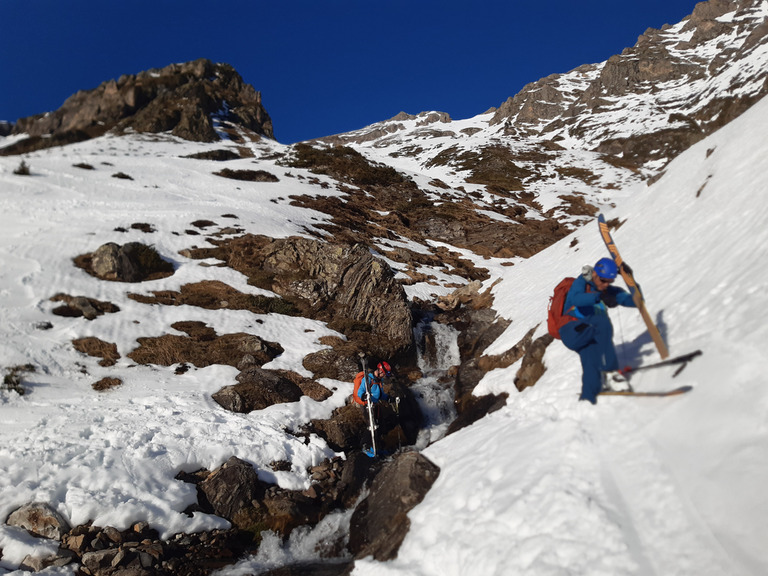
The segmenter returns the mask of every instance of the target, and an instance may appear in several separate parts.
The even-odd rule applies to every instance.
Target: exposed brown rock
[[[262,409],[277,403],[295,402],[299,400],[303,394],[301,389],[292,381],[273,371],[265,370],[257,366],[250,366],[244,370],[237,376],[238,384],[225,387],[212,395],[213,399],[224,408],[233,412],[244,413]]]
[[[153,247],[137,242],[131,242],[121,246],[115,243],[108,243],[101,246],[93,253],[85,254],[75,258],[75,264],[93,276],[105,280],[124,282],[139,282],[167,277],[173,274],[174,268],[172,264],[161,257]]]
[[[46,503],[40,502],[35,502],[22,506],[11,513],[6,521],[7,525],[23,528],[36,535],[51,539],[60,540],[64,534],[70,530],[70,526],[66,519],[59,513]]]
[[[109,377],[105,377],[96,382],[92,384],[92,388],[97,391],[102,391],[110,389],[121,385],[123,381],[119,378]]]
[[[179,363],[189,363],[199,368],[214,364],[237,366],[248,355],[252,356],[255,362],[262,364],[269,362],[284,351],[279,343],[265,341],[255,335],[240,333],[217,335],[213,329],[201,322],[189,321],[172,324],[173,328],[186,332],[188,336],[168,334],[158,337],[138,338],[139,347],[126,355],[139,364],[154,364],[169,366]]]
[[[28,133],[31,137],[3,150],[3,154],[16,154],[98,136],[109,130],[123,131],[130,129],[140,132],[171,132],[175,135],[188,140],[210,142],[220,139],[213,128],[213,116],[217,117],[225,123],[236,125],[256,136],[263,135],[273,137],[271,120],[262,105],[261,96],[252,86],[245,84],[235,70],[227,64],[216,64],[204,59],[125,76],[105,82],[93,90],[81,91],[73,95],[56,111],[19,120],[13,129],[16,134]]]
[[[344,334],[357,343],[357,350],[364,350],[377,356],[389,358],[409,350],[413,343],[410,307],[401,285],[394,278],[394,274],[386,263],[374,257],[365,246],[329,243],[306,238],[296,237],[274,240],[250,234],[229,240],[213,240],[218,248],[191,250],[188,255],[200,258],[215,257],[225,261],[229,266],[249,276],[251,283],[276,293],[295,307],[301,315],[327,322],[331,328]]]

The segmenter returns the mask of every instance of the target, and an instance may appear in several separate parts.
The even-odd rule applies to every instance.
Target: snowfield
[[[519,394],[512,383],[519,365],[487,373],[475,393],[508,392],[508,406],[423,450],[442,470],[426,499],[410,513],[411,529],[394,562],[356,561],[355,576],[533,575],[760,575],[768,573],[768,495],[768,380],[764,368],[768,346],[768,136],[768,100],[763,100],[735,121],[679,156],[655,184],[616,190],[608,217],[624,222],[613,234],[621,254],[632,266],[673,355],[701,349],[704,353],[672,380],[673,368],[638,373],[632,382],[637,390],[662,390],[689,384],[693,391],[671,399],[602,397],[597,406],[577,402],[580,383],[579,358],[555,341],[545,353],[547,372],[536,385]],[[196,499],[195,487],[173,479],[178,472],[217,467],[233,455],[253,463],[262,478],[288,488],[309,487],[307,467],[335,455],[317,436],[307,445],[289,433],[301,423],[330,414],[351,393],[351,383],[322,380],[335,394],[321,404],[308,399],[243,415],[226,412],[211,399],[211,393],[235,381],[236,369],[215,365],[176,376],[174,368],[137,366],[125,356],[136,346],[136,338],[172,332],[171,324],[194,316],[223,333],[246,331],[282,344],[287,352],[266,366],[303,372],[302,357],[322,348],[318,338],[334,333],[320,322],[282,316],[143,305],[126,297],[215,277],[244,292],[261,293],[236,272],[183,258],[178,251],[205,241],[186,232],[198,218],[274,237],[302,234],[328,216],[290,205],[290,194],[319,193],[319,187],[264,158],[281,145],[266,140],[252,145],[255,157],[226,164],[231,168],[267,169],[281,179],[277,183],[234,182],[213,175],[219,164],[179,157],[206,149],[206,145],[136,135],[104,138],[26,155],[32,176],[15,176],[18,157],[0,157],[0,366],[36,365],[23,383],[28,393],[0,392],[0,519],[31,500],[49,502],[74,525],[88,521],[121,529],[145,519],[163,535],[228,526],[223,518],[197,513],[190,518],[182,511]],[[512,347],[534,325],[543,335],[548,296],[559,279],[608,254],[593,221],[550,248],[512,266],[471,256],[491,272],[496,311],[513,322],[485,354],[498,354]],[[72,265],[72,258],[108,242],[150,242],[178,269],[171,278],[134,285],[98,281]],[[286,546],[268,537],[259,555],[220,574],[248,574],[289,561],[313,558],[318,535],[350,520],[347,515],[334,515],[312,534],[299,530]],[[619,355],[625,364],[651,363],[658,357],[636,310],[613,311]],[[0,528],[0,573],[14,571],[26,554],[41,554],[54,545],[2,524]],[[50,297],[60,292],[114,302],[122,310],[91,320],[53,316]],[[71,340],[86,335],[116,343],[122,358],[110,369],[72,349]],[[107,375],[123,378],[123,385],[108,392],[95,393],[90,384]],[[115,231],[137,222],[151,223],[157,232]],[[291,471],[272,472],[269,462],[291,460]],[[408,292],[423,297],[442,288],[417,285]],[[134,180],[111,178],[119,170]],[[95,170],[74,167],[85,161]]]
[[[612,234],[622,255],[632,266],[673,355],[701,349],[704,355],[692,362],[673,380],[674,367],[639,373],[632,378],[636,390],[665,390],[686,384],[694,387],[688,394],[667,398],[603,397],[595,407],[577,401],[580,384],[579,358],[557,341],[549,347],[544,359],[549,370],[535,386],[517,394],[512,382],[519,365],[488,373],[475,392],[509,392],[507,407],[425,449],[424,454],[441,467],[441,475],[422,503],[410,515],[412,526],[397,560],[386,564],[358,561],[355,575],[504,575],[758,575],[768,573],[765,539],[768,529],[768,380],[763,367],[768,356],[768,200],[768,100],[763,99],[743,116],[682,154],[667,167],[665,176],[649,188],[643,184],[605,216],[626,222]],[[499,353],[512,347],[531,327],[541,322],[536,336],[546,333],[545,315],[549,294],[559,279],[607,254],[595,221],[546,250],[508,270],[495,290],[495,308],[513,324],[485,353]],[[659,358],[636,310],[612,311],[619,355],[626,364],[648,363]]]

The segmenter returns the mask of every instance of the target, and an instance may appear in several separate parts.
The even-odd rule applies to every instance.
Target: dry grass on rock
[[[101,358],[98,364],[105,367],[114,365],[121,357],[117,349],[116,344],[103,341],[95,337],[87,337],[76,339],[71,342],[76,350],[89,356]]]
[[[138,364],[153,364],[167,366],[184,363],[188,363],[200,368],[215,364],[227,365],[237,367],[246,355],[252,355],[259,366],[269,362],[284,351],[280,343],[267,342],[251,334],[240,333],[217,335],[215,331],[201,322],[187,321],[173,324],[172,328],[185,332],[187,336],[168,334],[157,337],[138,338],[139,347],[126,355]]]

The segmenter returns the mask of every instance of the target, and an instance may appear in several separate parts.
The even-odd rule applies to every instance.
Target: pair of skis
[[[373,405],[369,381],[369,376],[366,358],[362,351],[360,354],[364,375],[363,380],[365,387],[367,412],[368,414],[369,428],[371,436],[371,447],[364,450],[365,454],[372,458],[377,457],[376,434],[376,427],[373,410]]]
[[[674,379],[687,365],[691,361],[702,354],[701,349],[696,351],[642,366],[636,367],[626,367],[619,372],[629,380],[630,375],[636,372],[652,369],[660,368],[668,366],[679,365],[676,371],[671,375]],[[607,390],[600,392],[600,395],[631,396],[660,397],[678,395],[692,390],[692,386],[683,386],[667,391],[655,391],[641,392],[633,390],[631,387],[627,390]]]
[[[641,291],[631,271],[626,266],[613,240],[604,215],[600,214],[598,218],[600,233],[625,282],[632,292],[633,300],[643,319],[650,335],[662,359],[662,361],[634,368],[627,367],[620,371],[626,377],[635,372],[672,365],[680,365],[672,377],[676,377],[690,361],[702,354],[700,350],[669,359],[669,351],[657,327],[653,321],[645,305],[645,301]],[[635,396],[669,396],[681,394],[691,390],[692,386],[683,386],[669,391],[636,392],[631,387],[624,391],[602,391],[600,395]]]

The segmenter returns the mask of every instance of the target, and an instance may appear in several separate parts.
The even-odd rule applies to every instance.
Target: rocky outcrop
[[[261,366],[285,351],[279,343],[266,341],[252,334],[238,333],[219,335],[213,329],[202,322],[194,321],[183,321],[172,324],[172,328],[186,333],[187,337],[170,333],[157,337],[143,337],[137,339],[139,346],[126,356],[140,364],[154,364],[169,366],[176,364],[189,363],[199,368],[215,364],[227,365],[237,367],[247,358]]]
[[[360,503],[353,513],[350,524],[349,550],[357,559],[371,556],[378,561],[386,561],[396,558],[399,548],[409,529],[410,523],[407,514],[414,507],[421,502],[439,475],[440,469],[420,453],[413,452],[397,454],[393,460],[385,465],[374,480],[368,497]]]
[[[110,80],[91,90],[78,92],[67,99],[57,111],[20,119],[12,130],[17,134],[29,134],[31,138],[3,150],[4,154],[21,153],[70,141],[77,141],[100,135],[109,130],[124,131],[130,129],[140,132],[168,132],[188,140],[206,142],[218,140],[219,136],[214,128],[214,119],[255,134],[273,138],[272,122],[262,104],[261,95],[251,85],[244,83],[239,74],[228,64],[215,64],[208,60],[201,59],[195,61],[123,76],[116,80]]]
[[[213,399],[224,408],[231,411],[241,413],[248,413],[255,410],[259,410],[278,403],[296,402],[303,396],[302,390],[294,382],[274,372],[253,365],[240,372],[237,377],[238,384],[225,387],[212,395]]]
[[[357,351],[363,351],[382,358],[391,358],[412,348],[413,340],[410,306],[404,291],[391,269],[383,260],[374,257],[364,245],[335,244],[307,238],[295,237],[275,240],[251,235],[246,235],[230,240],[212,241],[218,248],[191,250],[187,255],[197,258],[215,257],[225,261],[229,266],[247,275],[252,284],[275,292],[295,307],[301,315],[323,321],[355,342]]]
[[[231,458],[218,469],[210,473],[203,473],[204,479],[198,483],[198,499],[201,510],[221,516],[231,521],[235,527],[257,539],[261,531],[270,530],[287,537],[294,528],[303,525],[313,525],[332,510],[353,505],[367,479],[377,471],[373,460],[358,452],[349,454],[346,460],[339,458],[324,462],[311,468],[312,484],[308,490],[286,490],[259,480],[257,473],[250,464],[235,457]]]

